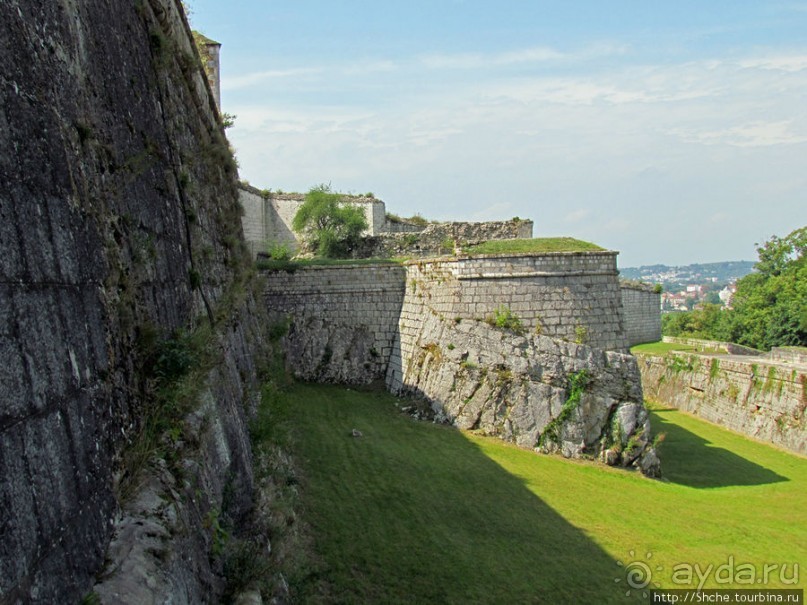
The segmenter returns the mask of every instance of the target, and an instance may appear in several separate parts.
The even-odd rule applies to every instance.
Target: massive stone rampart
[[[509,305],[530,328],[535,317],[561,318],[550,326],[560,329],[585,325],[593,341],[622,345],[624,340],[618,338],[619,317],[606,317],[607,303],[592,314],[598,296],[608,296],[618,305],[619,290],[610,255],[560,255],[540,257],[487,257],[475,259],[433,259],[404,265],[325,266],[266,272],[266,303],[283,339],[289,369],[300,378],[364,384],[385,375],[387,387],[394,393],[414,393],[429,399],[438,417],[462,428],[477,428],[525,446],[562,451],[563,455],[600,457],[611,464],[636,465],[650,475],[658,474],[658,462],[649,440],[650,433],[635,360],[632,356],[532,334],[513,336],[489,327],[481,318],[499,305]],[[575,375],[585,370],[586,384],[579,406],[561,417]],[[586,298],[568,295],[572,292],[589,294]],[[509,285],[502,289],[500,278]]]
[[[519,318],[528,332],[573,341],[608,350],[626,350],[627,342],[624,331],[615,252],[571,252],[546,254],[492,255],[412,261],[407,264],[408,297],[423,299],[429,310],[449,319],[485,319],[503,305]]]
[[[759,357],[710,355],[696,355],[681,353],[673,353],[666,357],[645,355],[639,357],[643,386],[646,396],[662,403],[690,412],[710,421],[755,438],[787,448],[802,454],[807,454],[807,364],[787,363]]]
[[[289,367],[300,379],[363,383],[385,376],[393,341],[399,329],[408,330],[413,323],[431,313],[453,320],[484,321],[504,305],[522,321],[525,331],[583,343],[602,349],[625,350],[626,342],[622,329],[619,287],[615,269],[615,253],[607,252],[424,259],[403,264],[321,265],[266,271],[265,303],[277,331],[286,332],[283,341]]]
[[[444,319],[416,301],[407,300],[401,318],[400,335],[388,369],[387,384],[390,391],[397,394],[414,394],[429,399],[436,418],[464,429],[476,429],[519,445],[549,452],[559,451],[566,457],[592,457],[612,465],[635,466],[652,477],[660,474],[660,465],[652,445],[648,414],[645,410],[636,360],[630,355],[597,349],[543,336],[522,336],[495,329],[482,322]]]
[[[163,575],[141,588],[150,595],[139,602],[202,602],[216,598],[215,569],[208,555],[211,538],[201,521],[212,510],[235,520],[248,508],[251,489],[250,454],[244,423],[257,385],[251,349],[260,332],[245,283],[249,258],[241,244],[235,168],[180,7],[174,0],[66,0],[62,1],[3,0],[0,9],[0,297],[0,602],[75,603],[92,588],[111,536],[120,534],[133,502],[117,502],[121,483],[138,471],[123,462],[156,411],[154,376],[150,372],[154,344],[213,320],[215,354],[201,382],[208,420],[196,429],[185,428],[160,443],[203,469],[159,485],[159,498],[172,506],[164,521],[178,530],[149,536],[160,545],[145,553]],[[183,541],[188,547],[171,555],[170,544]],[[114,602],[115,588],[104,598]]]
[[[313,266],[290,271],[265,271],[265,302],[276,334],[286,333],[283,339],[287,365],[299,378],[326,382],[367,383],[384,378],[397,331],[406,280],[406,270],[399,265],[376,264],[363,266]]]

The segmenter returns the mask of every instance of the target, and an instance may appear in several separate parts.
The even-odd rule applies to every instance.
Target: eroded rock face
[[[431,315],[423,321],[415,341],[403,347],[415,352],[404,356],[402,366],[389,368],[388,385],[393,392],[418,394],[430,399],[435,418],[465,429],[475,429],[517,444],[547,452],[558,452],[567,457],[593,457],[612,465],[638,468],[648,476],[660,476],[660,465],[652,446],[648,413],[643,404],[640,378],[636,361],[632,356],[539,336],[523,337],[497,330],[481,322],[465,321],[458,323]],[[578,401],[570,401],[576,379],[580,385]]]
[[[102,564],[117,514],[116,479],[128,471],[122,468],[122,453],[134,443],[153,409],[144,351],[149,334],[156,341],[199,325],[199,316],[212,316],[223,307],[249,257],[241,251],[235,168],[178,2],[171,0],[2,0],[0,8],[0,458],[0,602],[70,603],[87,595]],[[224,419],[223,437],[210,436],[227,457],[208,457],[211,482],[199,508],[222,507],[223,477],[237,475],[234,515],[250,492],[250,453],[244,421],[256,373],[248,350],[249,296],[242,296],[244,320],[234,318],[223,337],[217,367],[207,378],[216,403],[212,412]],[[192,555],[201,568],[210,565],[202,548]]]

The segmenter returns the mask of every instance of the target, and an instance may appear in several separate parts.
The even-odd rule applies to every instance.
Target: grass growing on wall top
[[[567,237],[516,239],[504,240],[492,240],[473,246],[463,248],[463,252],[469,254],[515,254],[565,252],[604,251],[604,248],[592,243]]]
[[[757,565],[789,563],[788,579],[794,563],[807,564],[803,544],[807,543],[807,513],[802,504],[807,494],[807,466],[804,459],[749,440],[676,411],[659,409],[653,412],[654,428],[668,433],[661,450],[667,481],[654,481],[630,472],[520,449],[494,439],[410,419],[397,411],[392,396],[321,385],[297,385],[272,404],[275,422],[288,427],[290,444],[299,468],[300,517],[314,536],[307,563],[286,572],[298,602],[470,603],[626,603],[625,565],[652,553],[653,580],[665,588],[691,588],[672,582],[672,568],[681,563],[718,567],[730,558]],[[719,587],[712,575],[706,587]],[[350,436],[354,428],[364,436]]]

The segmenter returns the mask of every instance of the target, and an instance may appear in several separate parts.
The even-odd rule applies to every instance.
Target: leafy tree
[[[784,238],[773,237],[757,248],[759,259],[755,266],[756,271],[737,282],[737,289],[732,302],[733,308],[727,320],[726,330],[728,338],[739,343],[762,349],[786,345],[807,346],[807,257],[807,226],[794,231]]]
[[[294,231],[302,235],[307,244],[318,256],[330,258],[346,258],[358,243],[362,233],[368,226],[364,211],[357,206],[343,202],[341,194],[333,193],[328,185],[321,185],[311,189],[305,197],[305,201],[296,213],[292,223]]]
[[[760,259],[755,265],[755,271],[737,281],[737,290],[732,301],[732,309],[721,312],[715,305],[704,305],[703,309],[690,312],[665,315],[662,320],[664,334],[674,336],[686,336],[729,341],[764,350],[777,346],[807,346],[807,245],[807,226],[794,231],[784,238],[774,237],[756,248]]]

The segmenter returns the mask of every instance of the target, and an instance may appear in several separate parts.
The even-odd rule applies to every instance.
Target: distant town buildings
[[[730,309],[732,297],[736,291],[736,281],[753,271],[754,263],[750,261],[726,261],[728,262],[696,264],[683,266],[656,265],[619,269],[624,279],[661,284],[664,290],[661,296],[661,307],[663,312],[685,311],[697,308],[706,303],[719,305]]]

